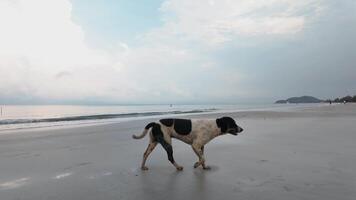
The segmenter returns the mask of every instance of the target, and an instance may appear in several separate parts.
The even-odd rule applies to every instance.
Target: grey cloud
[[[60,71],[62,72],[58,72],[56,75],[55,73],[55,78],[59,79],[67,76],[70,76],[72,74],[68,71]]]

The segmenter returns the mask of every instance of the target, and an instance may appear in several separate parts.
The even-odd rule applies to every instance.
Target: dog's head
[[[239,135],[237,134],[243,131],[243,128],[239,127],[236,123],[235,120],[230,117],[224,117],[216,119],[217,126],[221,129],[221,133],[224,134],[229,133],[233,135]]]

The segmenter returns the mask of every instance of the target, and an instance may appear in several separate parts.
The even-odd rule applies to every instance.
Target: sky
[[[149,1],[127,0],[0,0],[0,104],[171,104],[191,104],[222,103],[227,104],[268,103],[294,96],[310,95],[324,99],[356,94],[356,1],[352,0],[203,0],[153,0]]]

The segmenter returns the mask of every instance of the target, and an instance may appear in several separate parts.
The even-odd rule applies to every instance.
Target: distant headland
[[[276,104],[293,103],[319,103],[324,101],[317,98],[310,96],[302,96],[300,97],[292,97],[285,100],[279,100],[275,102]]]
[[[326,100],[322,100],[312,96],[308,96],[294,97],[289,98],[285,100],[279,100],[274,103],[276,104],[295,103],[320,103],[324,102],[331,103],[343,103],[356,102],[356,95],[352,96],[348,95],[348,96],[337,98],[333,100],[329,99]]]

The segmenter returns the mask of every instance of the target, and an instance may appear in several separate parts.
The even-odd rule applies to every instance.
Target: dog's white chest
[[[194,138],[195,142],[202,144],[206,144],[207,143],[218,135],[218,132],[219,130],[214,120],[198,120],[193,123],[192,136]]]

